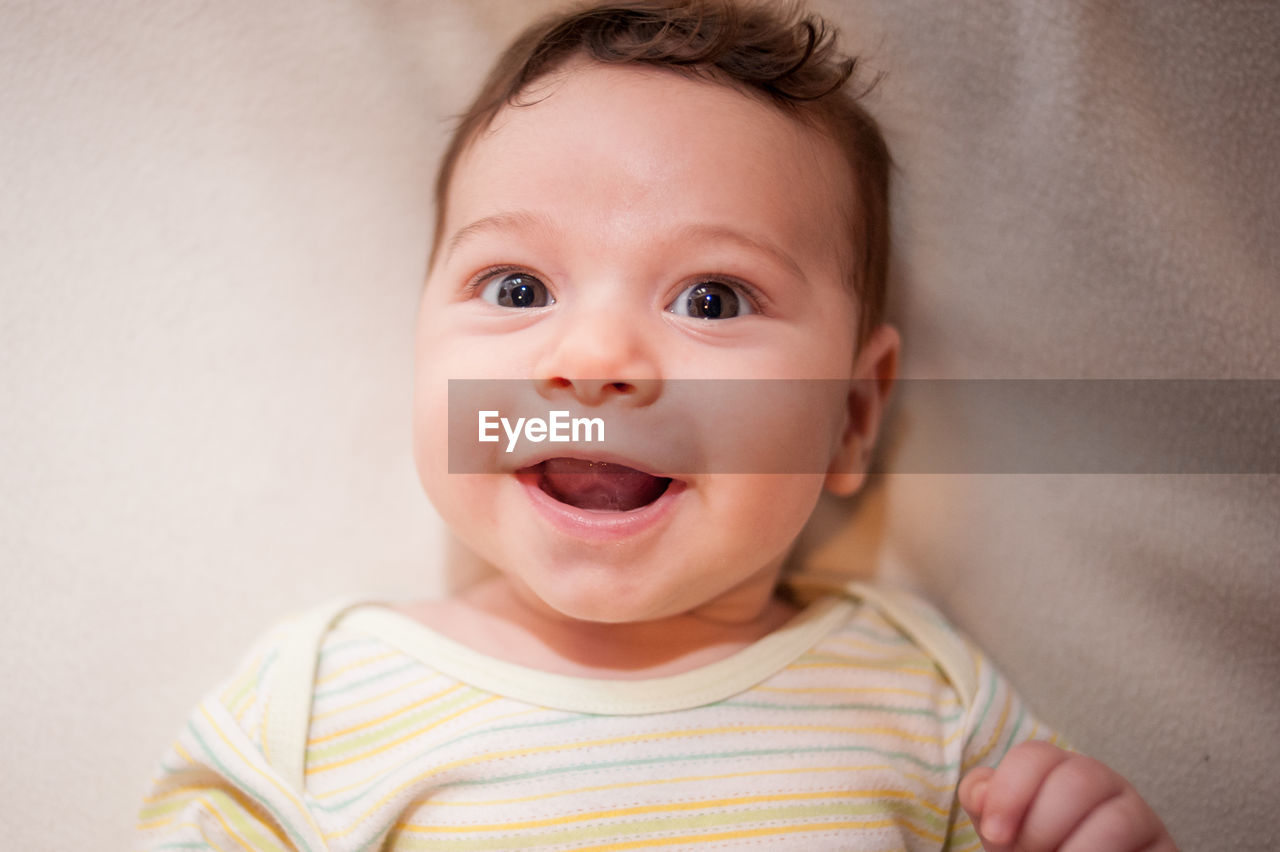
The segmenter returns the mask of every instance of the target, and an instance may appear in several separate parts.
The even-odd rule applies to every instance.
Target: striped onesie
[[[631,849],[974,850],[982,847],[955,794],[962,773],[979,764],[994,765],[1017,741],[1055,737],[1035,721],[991,664],[926,605],[904,594],[856,584],[818,595],[789,625],[729,658],[681,675],[641,681],[595,680],[534,671],[478,654],[383,606],[338,607],[287,622],[268,634],[233,677],[199,704],[163,762],[140,814],[139,843],[150,850],[616,850]]]

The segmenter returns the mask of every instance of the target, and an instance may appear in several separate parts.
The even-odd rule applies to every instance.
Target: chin
[[[644,622],[663,617],[664,613],[661,606],[632,589],[609,588],[609,584],[593,583],[589,581],[557,580],[547,592],[531,586],[531,590],[541,603],[561,616],[579,621],[603,624],[622,624]]]

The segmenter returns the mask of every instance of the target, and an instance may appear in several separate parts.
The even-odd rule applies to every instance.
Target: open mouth
[[[642,508],[658,500],[673,482],[671,478],[655,476],[622,464],[566,458],[553,458],[524,469],[520,473],[535,475],[538,487],[555,500],[578,509],[603,512],[627,512]]]

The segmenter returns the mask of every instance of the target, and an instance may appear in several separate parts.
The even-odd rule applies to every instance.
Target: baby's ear
[[[856,492],[863,483],[890,391],[896,377],[900,338],[896,329],[888,325],[879,325],[867,338],[856,358],[847,396],[846,427],[830,463],[825,482],[826,489],[836,495],[847,496]]]

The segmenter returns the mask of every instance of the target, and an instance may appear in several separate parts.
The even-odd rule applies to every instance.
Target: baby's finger
[[[994,773],[994,769],[985,766],[972,769],[961,781],[957,791],[960,804],[964,809],[975,826],[980,822],[986,796],[986,792],[990,779]]]
[[[1036,796],[1044,780],[1055,767],[1069,757],[1068,753],[1047,743],[1030,741],[1020,744],[1010,751],[1000,763],[986,788],[982,817],[978,828],[979,834],[988,848],[1012,845],[1018,835],[1029,806]]]
[[[1125,785],[1123,792],[1107,800],[1091,811],[1060,847],[1060,852],[1133,852],[1140,850],[1155,852],[1176,852],[1173,842],[1158,817],[1132,787]]]
[[[1018,836],[1019,845],[1029,850],[1058,849],[1073,831],[1084,822],[1092,811],[1122,793],[1129,786],[1122,777],[1097,760],[1079,755],[1070,755],[1049,772],[1025,816]]]

